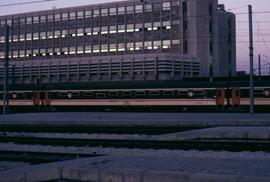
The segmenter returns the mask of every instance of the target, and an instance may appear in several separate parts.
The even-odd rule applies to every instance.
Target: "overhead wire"
[[[5,7],[16,6],[23,5],[34,4],[47,2],[58,1],[56,0],[38,0],[36,1],[31,1],[16,3],[2,4],[0,4],[0,7]]]

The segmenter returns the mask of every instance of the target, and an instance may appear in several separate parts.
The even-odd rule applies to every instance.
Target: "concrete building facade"
[[[130,0],[117,2],[44,11],[4,16],[0,17],[0,59],[2,63],[5,57],[5,38],[6,26],[10,26],[9,47],[10,71],[13,82],[22,83],[34,83],[38,80],[45,83],[56,82],[140,80],[179,80],[185,77],[209,76],[212,72],[215,76],[225,75],[221,70],[228,70],[227,60],[226,53],[222,52],[229,42],[233,46],[229,48],[234,51],[235,38],[228,41],[220,41],[220,38],[228,32],[234,31],[231,35],[235,35],[235,22],[232,21],[229,28],[219,21],[224,21],[233,15],[218,8],[218,0]],[[3,65],[0,65],[0,79],[3,80]],[[232,55],[229,62],[233,65],[236,59]],[[230,70],[235,73],[235,66]]]

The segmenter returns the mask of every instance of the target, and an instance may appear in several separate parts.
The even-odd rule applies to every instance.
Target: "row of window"
[[[29,24],[43,23],[47,22],[71,20],[88,18],[95,17],[112,15],[119,15],[127,13],[127,14],[135,12],[136,13],[142,13],[144,8],[145,13],[146,12],[151,12],[154,5],[150,4],[146,4],[142,5],[139,5],[123,7],[116,7],[100,9],[90,10],[81,11],[65,13],[59,13],[55,14],[38,16],[23,18],[11,20],[12,19],[6,20],[1,20],[0,25],[3,27],[7,25],[12,26],[12,20],[14,25],[18,24],[22,25]],[[171,6],[171,2],[163,2],[162,5],[162,9],[165,10],[170,10]],[[178,6],[178,1],[172,2],[172,6]]]
[[[142,31],[143,25],[143,24],[132,24],[128,24],[125,29],[125,25],[112,26],[108,27],[102,27],[84,28],[69,30],[62,30],[43,32],[28,33],[24,34],[10,36],[9,38],[9,42],[27,41],[43,39],[47,39],[71,37],[76,37],[93,35],[97,35],[101,34],[102,35],[120,33],[124,33],[137,32]],[[169,21],[164,21],[162,27],[161,26],[161,22],[154,22],[152,27],[152,23],[146,23],[145,22],[144,27],[146,31],[156,31],[162,29],[160,28],[168,30],[171,29],[171,22]],[[5,43],[5,36],[0,36],[0,43]]]
[[[164,49],[168,49],[171,47],[171,43],[174,45],[178,45],[180,44],[180,40],[172,40],[172,42],[169,40],[165,40],[161,41],[156,41],[134,42],[136,43],[131,42],[126,44],[122,43],[116,44],[93,45],[93,46],[90,45],[74,47],[63,47],[62,49],[58,48],[53,48],[55,49],[50,48],[46,50],[47,49],[39,49],[27,50],[13,51],[13,58],[35,57],[39,56],[43,56],[72,55],[79,54],[100,53],[114,52],[131,51],[136,51],[145,49],[147,50]],[[0,52],[0,57],[2,60],[5,56],[5,52]],[[12,58],[11,53],[11,51],[9,57]]]

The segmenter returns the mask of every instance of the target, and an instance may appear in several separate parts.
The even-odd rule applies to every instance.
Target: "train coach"
[[[11,87],[10,96],[10,107],[17,111],[28,108],[28,110],[43,110],[66,111],[108,110],[118,111],[119,110],[138,110],[142,111],[153,110],[167,111],[197,110],[223,110],[232,108],[236,110],[241,110],[249,106],[249,89],[247,80],[232,81],[229,83],[226,81],[216,81],[212,82],[206,81],[193,81],[187,80],[185,81],[147,81],[125,82],[83,83],[58,84],[42,85],[19,85]],[[267,80],[256,81],[254,90],[255,106],[265,111],[269,110],[270,102],[270,82]]]

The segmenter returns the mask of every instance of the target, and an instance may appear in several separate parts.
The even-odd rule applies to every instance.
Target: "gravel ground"
[[[28,145],[24,145],[9,143],[0,143],[1,150],[8,151],[17,151],[40,152],[44,152],[67,153],[90,154],[95,154],[115,156],[141,156],[150,157],[154,156],[159,157],[186,157],[193,158],[216,159],[225,159],[254,160],[270,160],[270,153],[260,152],[230,152],[220,151],[222,152],[214,151],[198,151],[192,150],[188,151],[178,150],[168,150],[138,149],[125,149],[113,148],[91,147],[74,147],[52,146]]]
[[[78,139],[105,139],[124,140],[144,140],[149,139],[147,140],[153,139],[156,137],[153,135],[141,135],[135,134],[131,135],[125,134],[92,134],[82,133],[84,134],[78,133],[40,133],[20,132],[0,132],[0,138],[1,136],[20,137],[34,137],[47,138],[51,138]]]
[[[0,161],[0,172],[3,171],[4,171],[8,170],[22,167],[29,166],[30,164],[22,162],[12,162],[4,161]]]

